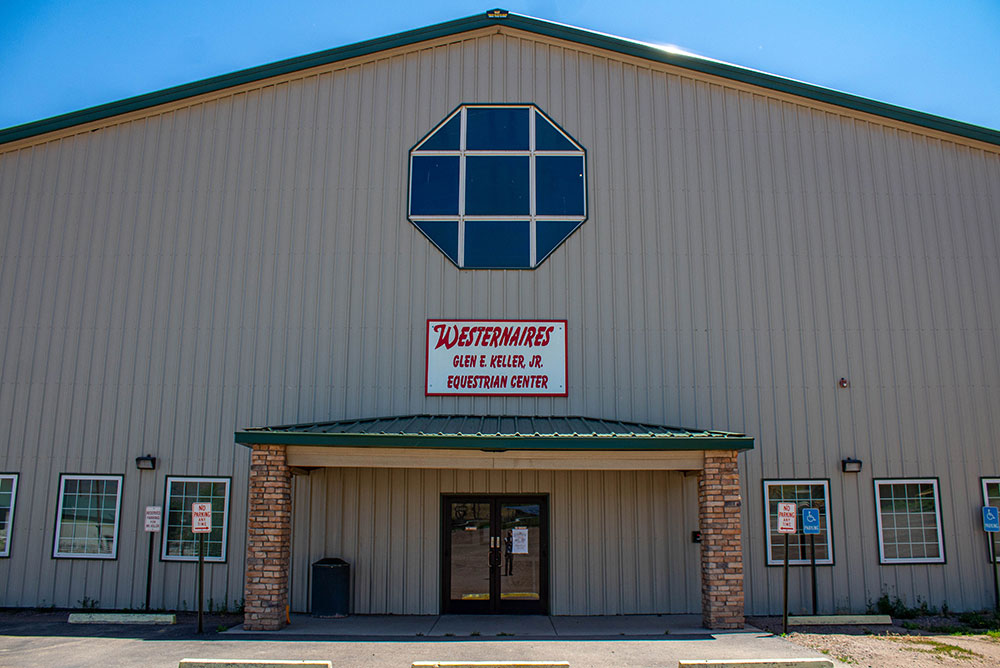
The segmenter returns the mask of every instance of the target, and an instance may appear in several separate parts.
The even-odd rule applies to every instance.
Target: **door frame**
[[[549,583],[550,579],[549,536],[549,494],[506,494],[473,493],[459,494],[441,494],[440,535],[440,568],[441,590],[440,609],[442,614],[549,614]],[[500,505],[504,503],[522,504],[527,503],[537,503],[539,507],[539,599],[535,601],[529,600],[503,600],[499,594],[500,574],[501,566],[490,567],[490,599],[486,601],[455,601],[450,598],[451,576],[450,505],[455,502],[476,503],[490,503],[491,536],[501,538]]]

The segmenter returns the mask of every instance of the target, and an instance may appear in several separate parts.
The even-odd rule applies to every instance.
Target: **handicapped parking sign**
[[[992,533],[1000,532],[1000,511],[997,507],[989,506],[983,506],[983,523],[984,531]]]
[[[803,534],[820,534],[820,513],[818,508],[802,508],[802,524]]]

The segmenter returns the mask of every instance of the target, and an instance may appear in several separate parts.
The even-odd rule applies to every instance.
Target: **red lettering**
[[[526,345],[530,347],[533,345],[536,329],[535,327],[525,327],[522,343],[522,345]]]
[[[432,328],[439,336],[435,349],[445,346],[446,349],[451,349],[455,344],[457,340],[457,326],[453,326],[450,328],[443,324],[438,324]],[[450,333],[454,336],[449,337]]]

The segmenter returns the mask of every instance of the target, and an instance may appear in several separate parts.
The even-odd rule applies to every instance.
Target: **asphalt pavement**
[[[676,667],[679,659],[726,659],[819,657],[823,655],[757,629],[729,632],[709,632],[693,622],[690,616],[638,616],[634,617],[505,619],[476,616],[408,617],[351,617],[344,620],[320,620],[294,615],[291,626],[273,634],[247,633],[238,628],[236,616],[207,616],[204,625],[206,633],[197,635],[194,614],[179,613],[176,626],[110,625],[71,625],[66,622],[69,611],[0,611],[0,666],[7,668],[122,668],[127,667],[176,668],[181,658],[252,659],[327,659],[335,666],[358,668],[408,668],[414,660],[567,660],[573,668],[642,667]]]

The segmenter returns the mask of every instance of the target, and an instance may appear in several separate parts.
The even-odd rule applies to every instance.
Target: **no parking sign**
[[[196,502],[192,504],[192,531],[195,533],[210,533],[212,528],[212,510],[211,503],[207,502]]]

